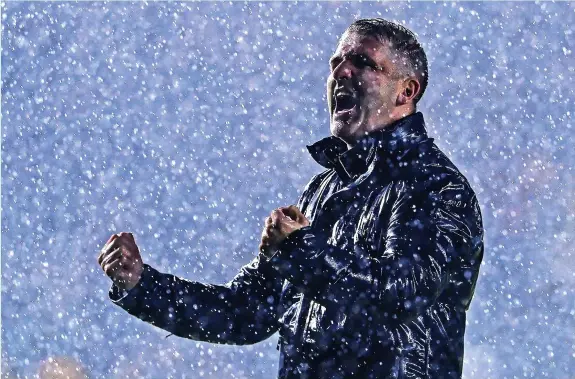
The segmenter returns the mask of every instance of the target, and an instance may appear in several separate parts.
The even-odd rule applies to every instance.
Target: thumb
[[[297,220],[299,216],[299,212],[300,213],[298,209],[295,205],[289,205],[291,206],[281,208],[283,214],[290,218],[294,220]]]
[[[285,216],[285,224],[289,225],[292,228],[296,228],[296,229],[300,227],[300,225],[301,225],[299,221],[295,219],[293,219],[287,216]]]
[[[305,216],[300,210],[297,206],[293,205],[288,206],[290,210],[290,214],[294,216],[292,218],[301,224],[308,224],[307,220]]]

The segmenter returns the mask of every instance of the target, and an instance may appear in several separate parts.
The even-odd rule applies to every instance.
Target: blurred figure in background
[[[72,358],[68,357],[51,357],[42,362],[38,371],[38,379],[89,379],[82,366]]]
[[[327,91],[331,135],[308,147],[312,156],[325,170],[311,179],[296,205],[275,209],[264,222],[259,255],[226,285],[213,285],[190,281],[160,272],[144,264],[134,237],[131,233],[112,234],[100,254],[97,262],[113,282],[109,295],[113,302],[135,316],[181,337],[217,343],[248,344],[260,342],[279,330],[279,378],[461,378],[466,314],[472,298],[483,255],[483,226],[477,199],[467,180],[427,135],[423,115],[415,109],[427,86],[428,70],[425,52],[412,32],[397,24],[381,19],[362,19],[354,22],[343,35],[330,62]]]

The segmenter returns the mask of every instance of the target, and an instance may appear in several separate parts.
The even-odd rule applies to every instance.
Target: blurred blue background
[[[254,346],[222,346],[180,339],[131,317],[108,301],[109,282],[95,261],[99,251],[111,233],[133,231],[145,261],[160,270],[198,281],[225,283],[256,254],[264,218],[276,207],[294,203],[311,176],[321,171],[304,147],[329,134],[325,89],[329,59],[343,30],[357,17],[382,17],[403,23],[420,37],[430,60],[430,84],[420,106],[428,125],[428,132],[468,177],[481,202],[486,230],[486,252],[474,300],[469,311],[464,374],[466,378],[573,378],[575,374],[575,270],[573,241],[575,200],[573,173],[574,151],[575,3],[430,3],[426,2],[400,3],[245,3],[3,2],[1,70],[2,88],[2,369],[14,377],[34,377],[48,357],[68,357],[84,368],[84,378],[272,378],[277,374],[277,336]]]

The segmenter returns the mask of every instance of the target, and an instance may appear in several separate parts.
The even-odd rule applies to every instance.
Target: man
[[[112,236],[100,254],[99,263],[114,282],[110,294],[111,299],[129,313],[181,337],[217,343],[248,344],[259,342],[279,331],[279,378],[461,378],[466,312],[472,298],[483,253],[483,228],[478,203],[469,183],[426,134],[422,115],[415,109],[427,86],[427,61],[424,51],[412,33],[401,26],[381,19],[356,20],[344,33],[330,62],[331,71],[326,84],[332,135],[308,147],[315,160],[327,169],[310,180],[296,206],[277,209],[266,219],[258,256],[225,286],[203,284],[160,273],[143,262],[131,232]]]

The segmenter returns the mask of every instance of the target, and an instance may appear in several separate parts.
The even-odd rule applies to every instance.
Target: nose
[[[352,77],[353,75],[353,71],[351,63],[346,59],[345,59],[340,62],[338,66],[336,66],[332,73],[333,77],[337,80],[342,79],[348,79]]]

